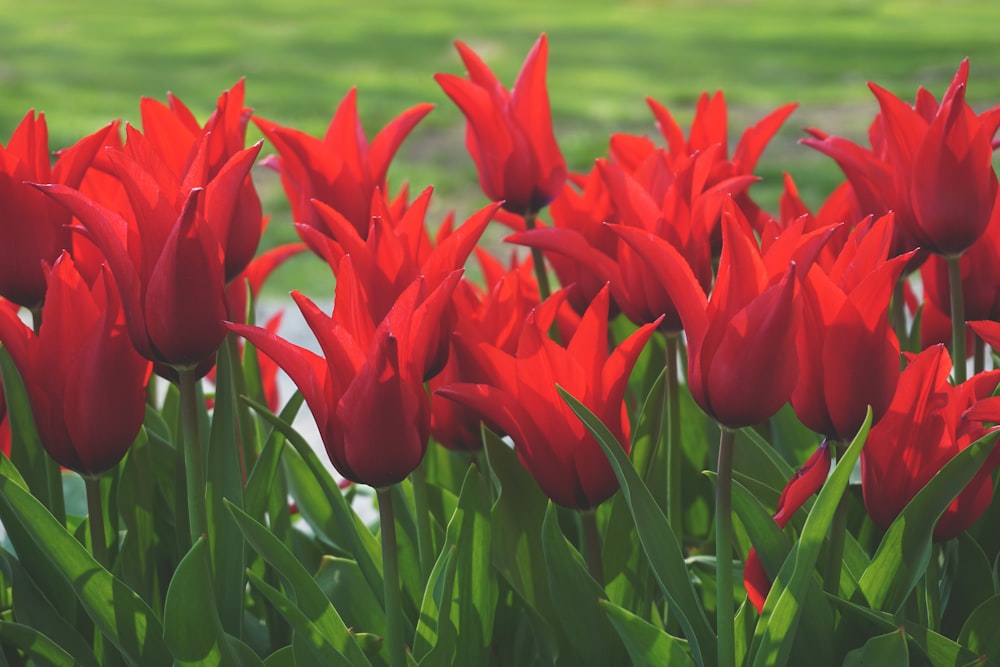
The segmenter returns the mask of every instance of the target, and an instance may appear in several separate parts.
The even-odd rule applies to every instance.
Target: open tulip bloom
[[[820,203],[807,202],[788,173],[774,211],[750,196],[759,160],[797,105],[783,104],[735,137],[722,91],[698,95],[689,129],[649,97],[659,138],[616,132],[585,173],[570,173],[556,138],[547,85],[549,39],[543,34],[531,48],[512,87],[505,88],[469,43],[455,43],[466,73],[432,77],[453,103],[487,206],[433,214],[432,187],[388,189],[395,154],[433,105],[419,101],[366,139],[353,88],[345,92],[321,138],[253,114],[241,79],[220,94],[203,122],[177,96],[139,101],[140,126],[116,121],[50,155],[47,118],[29,111],[0,149],[0,639],[0,665],[348,665],[352,667],[678,665],[685,667],[1000,664],[998,561],[1000,434],[1000,195],[993,160],[1000,110],[975,99],[965,61],[938,99],[922,88],[911,103],[871,83],[879,107],[864,147],[815,127],[802,142],[838,162],[845,179]],[[268,275],[308,249],[326,263],[308,297],[294,289],[295,314],[261,288]],[[276,169],[299,242],[258,249],[272,202],[257,192],[257,165]],[[496,222],[515,230],[499,251],[490,235]],[[294,315],[300,314],[315,346],[297,340]],[[245,146],[251,122],[265,140]]]

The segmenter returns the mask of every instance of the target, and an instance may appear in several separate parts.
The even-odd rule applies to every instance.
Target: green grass
[[[462,141],[462,117],[432,80],[437,71],[463,71],[451,43],[458,38],[473,46],[509,86],[533,41],[544,31],[550,40],[549,81],[557,135],[572,169],[585,170],[606,150],[608,136],[614,131],[655,132],[644,99],[647,95],[665,103],[686,123],[699,92],[723,89],[731,106],[731,141],[745,126],[780,104],[796,100],[802,104],[765,154],[758,170],[766,181],[754,189],[766,206],[775,201],[781,171],[793,173],[809,203],[816,207],[841,176],[829,160],[796,143],[807,125],[861,140],[876,107],[865,82],[872,80],[909,99],[921,84],[940,95],[963,57],[971,57],[970,101],[982,107],[1000,102],[1000,54],[994,31],[1000,23],[1000,2],[978,1],[777,0],[677,1],[515,0],[494,3],[451,0],[288,1],[232,0],[104,0],[99,4],[45,0],[30,4],[0,1],[0,143],[30,107],[46,111],[53,147],[65,146],[116,117],[137,122],[139,98],[174,92],[203,119],[220,92],[245,75],[248,103],[262,116],[319,135],[348,87],[358,86],[361,117],[370,135],[405,107],[428,100],[438,107],[414,132],[393,168],[392,182],[410,181],[414,189],[434,184],[439,210],[454,207],[462,217],[484,203]],[[263,171],[258,179],[273,220],[266,243],[295,238],[277,180]],[[320,268],[304,259],[294,279],[307,279]]]

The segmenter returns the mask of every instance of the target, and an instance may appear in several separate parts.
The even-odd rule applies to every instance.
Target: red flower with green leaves
[[[567,177],[566,163],[554,136],[546,81],[547,37],[543,34],[531,49],[512,88],[508,91],[475,52],[463,42],[456,42],[456,47],[467,70],[468,79],[445,73],[435,74],[435,80],[462,111],[467,120],[466,146],[476,165],[482,190],[493,201],[503,203],[505,209],[519,215],[534,215],[558,195]]]
[[[511,437],[520,460],[549,498],[564,506],[581,510],[592,509],[616,492],[619,484],[600,446],[559,394],[559,386],[586,405],[608,428],[627,452],[630,446],[630,426],[623,398],[631,369],[657,323],[646,324],[609,352],[607,339],[609,291],[606,287],[592,302],[565,348],[548,337],[552,317],[538,317],[538,309],[525,323],[513,355],[482,340],[469,340],[456,333],[456,347],[468,346],[467,355],[478,358],[481,366],[489,375],[489,382],[453,384],[439,388],[436,393],[472,408]],[[549,299],[566,299],[562,291]]]
[[[11,309],[0,308],[0,340],[8,350],[24,382],[42,444],[53,459],[61,465],[84,475],[98,476],[118,464],[137,435],[145,416],[145,388],[151,365],[136,352],[125,329],[121,304],[110,273],[102,270],[93,286],[88,285],[78,272],[70,256],[64,252],[50,270],[40,329],[36,335]]]

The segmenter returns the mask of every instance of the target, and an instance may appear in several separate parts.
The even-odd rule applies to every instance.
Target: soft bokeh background
[[[770,209],[777,198],[782,170],[792,172],[809,204],[817,206],[841,176],[830,160],[796,143],[807,125],[860,140],[877,107],[865,83],[871,79],[910,100],[920,84],[940,95],[963,57],[971,57],[970,101],[982,107],[1000,102],[1000,48],[997,44],[1000,4],[992,1],[764,0],[508,0],[492,3],[463,0],[326,0],[103,0],[99,3],[61,0],[0,1],[0,143],[30,107],[47,112],[53,149],[67,145],[116,117],[137,122],[140,96],[162,99],[171,90],[204,120],[220,92],[242,77],[247,79],[247,103],[263,116],[320,136],[338,102],[352,85],[358,87],[360,112],[369,136],[403,109],[426,100],[438,106],[408,139],[390,175],[394,185],[408,180],[415,191],[434,184],[436,213],[455,208],[461,220],[485,203],[463,143],[462,117],[432,80],[436,71],[463,72],[452,42],[459,38],[474,47],[508,86],[538,34],[547,32],[550,42],[549,81],[557,135],[572,169],[582,171],[606,151],[608,135],[617,131],[655,134],[645,96],[665,102],[686,125],[699,93],[723,89],[731,107],[731,143],[742,129],[782,103],[797,101],[802,104],[765,154],[758,170],[765,180],[753,192]],[[268,292],[277,296],[294,287],[319,294],[329,290],[328,273],[314,258],[302,256],[277,272]],[[264,242],[269,245],[296,237],[275,175],[260,168],[257,179],[273,221]]]

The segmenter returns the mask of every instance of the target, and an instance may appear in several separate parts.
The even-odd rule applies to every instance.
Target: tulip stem
[[[735,627],[733,597],[732,529],[732,510],[731,491],[733,468],[733,452],[736,432],[722,425],[719,448],[716,494],[716,536],[717,608],[718,662],[719,667],[735,667]]]
[[[842,570],[847,528],[848,512],[850,498],[846,489],[839,501],[831,524],[824,580],[824,590],[835,596],[839,595],[840,581]],[[843,442],[831,443],[838,463],[846,448]]]
[[[434,551],[432,542],[431,523],[427,486],[427,456],[425,456],[420,463],[413,471],[410,476],[413,492],[420,570],[425,582],[429,578],[434,562]]]
[[[595,509],[580,511],[583,536],[584,557],[590,574],[603,589],[604,583],[602,551],[602,543],[598,527]]]
[[[550,296],[551,292],[548,275],[546,270],[544,256],[540,248],[531,247],[531,254],[539,289],[540,298],[543,302]],[[536,214],[532,212],[524,214],[525,225],[526,229],[530,231],[536,228]]]
[[[985,342],[979,336],[975,336],[974,343],[974,360],[973,371],[974,375],[981,373],[985,370]]]
[[[667,469],[667,517],[672,530],[679,542],[683,544],[682,507],[681,487],[682,483],[681,465],[682,461],[682,451],[680,443],[681,420],[680,415],[680,400],[678,372],[678,334],[668,333],[666,337],[665,392],[665,402]]]
[[[207,530],[207,514],[205,496],[206,485],[202,452],[199,430],[199,421],[195,370],[191,368],[178,368],[181,416],[183,435],[184,464],[191,544],[195,543]]]
[[[384,608],[386,616],[388,647],[391,667],[406,667],[407,663],[403,631],[402,607],[394,513],[391,488],[379,488],[377,493],[380,522],[383,566],[384,594]]]
[[[91,551],[94,558],[104,569],[110,569],[107,545],[107,538],[105,528],[104,516],[99,477],[84,476],[88,513],[88,522],[90,530],[91,544]]]
[[[952,332],[952,354],[954,370],[954,377],[956,385],[965,382],[967,375],[967,370],[964,297],[962,287],[960,264],[960,256],[949,256],[945,258],[948,268],[951,310]]]

